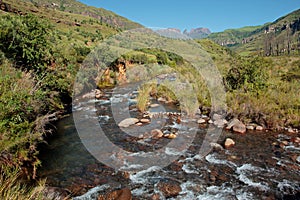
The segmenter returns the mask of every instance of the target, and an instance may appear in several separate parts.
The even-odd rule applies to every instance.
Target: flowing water
[[[135,170],[128,172],[118,171],[103,164],[93,157],[86,149],[77,133],[72,115],[57,122],[58,133],[49,143],[41,153],[43,164],[40,176],[47,179],[48,185],[69,189],[74,196],[83,195],[81,199],[93,199],[93,191],[102,186],[113,187],[126,187],[130,189],[134,199],[154,199],[157,194],[162,199],[184,199],[188,200],[201,199],[300,199],[300,156],[299,133],[269,132],[248,132],[243,135],[224,130],[216,142],[223,145],[225,138],[231,137],[237,145],[229,149],[222,150],[214,149],[205,156],[200,156],[199,151],[208,129],[215,129],[207,125],[199,125],[193,120],[181,124],[165,119],[166,123],[155,118],[149,126],[154,129],[158,123],[169,130],[174,129],[180,133],[174,140],[179,140],[191,130],[191,125],[196,131],[195,138],[189,147],[181,151],[171,148],[164,150],[167,155],[175,155],[179,158],[165,167],[153,165],[141,170]],[[142,154],[154,148],[158,149],[169,143],[170,139],[163,138],[158,140],[145,140],[143,144],[124,134],[115,123],[111,113],[111,102],[121,98],[108,89],[101,100],[88,101],[74,108],[74,113],[84,111],[87,118],[97,117],[99,123],[109,139],[116,145],[136,154]],[[161,183],[173,184],[181,188],[176,195],[166,195],[160,188]],[[134,106],[134,98],[137,94],[133,92],[125,94],[133,101],[129,101],[130,113],[132,117],[140,117]],[[136,164],[124,164],[124,169],[139,169]],[[177,107],[164,105],[164,109],[168,111],[175,111]],[[153,111],[161,111],[160,107],[151,109]],[[129,127],[134,130],[135,126]]]

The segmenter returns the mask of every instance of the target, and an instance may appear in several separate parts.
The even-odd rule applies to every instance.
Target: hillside
[[[251,27],[246,27],[239,29],[232,29],[219,33],[213,33],[207,38],[211,39],[221,45],[227,46],[236,51],[245,55],[248,55],[253,53],[266,56],[275,55],[294,54],[299,54],[300,48],[299,38],[300,30],[300,10],[297,10],[287,15],[282,17],[271,23],[267,23],[261,26]]]
[[[7,13],[15,13],[21,15],[29,14],[30,13],[42,18],[49,20],[51,24],[55,27],[55,30],[60,31],[67,41],[82,45],[84,44],[90,46],[95,42],[100,41],[104,38],[123,30],[128,29],[142,27],[142,26],[125,18],[115,14],[113,12],[100,8],[90,7],[74,0],[66,0],[62,1],[58,0],[51,1],[41,0],[2,0],[1,10]]]
[[[50,8],[55,10],[78,14],[85,16],[88,16],[100,21],[100,23],[109,25],[110,26],[116,28],[123,29],[130,29],[137,28],[141,27],[141,25],[137,23],[131,21],[110,11],[106,10],[102,8],[97,8],[89,6],[75,0],[50,0],[52,1],[44,0],[22,0],[24,1],[31,2],[32,4],[36,6]]]
[[[231,46],[239,44],[239,43],[243,43],[243,39],[249,37],[254,34],[254,32],[262,27],[263,26],[246,26],[248,27],[244,27],[237,29],[228,29],[222,32],[218,32],[210,34],[207,38],[210,39],[223,46]]]

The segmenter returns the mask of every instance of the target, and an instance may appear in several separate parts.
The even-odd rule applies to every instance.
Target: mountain
[[[190,37],[190,38],[197,39],[205,38],[211,34],[211,31],[207,28],[198,28],[194,29],[191,29],[189,32],[186,28],[183,32],[183,34],[184,34]]]
[[[263,26],[246,26],[248,27],[244,27],[236,29],[228,29],[222,32],[218,32],[210,34],[207,38],[210,39],[223,46],[230,46],[238,44],[245,38],[249,37],[258,29],[262,27]]]
[[[272,55],[294,54],[300,52],[300,9],[299,9],[285,16],[281,17],[275,21],[271,23],[267,23],[263,25],[259,26],[245,27],[238,29],[229,29],[219,33],[212,33],[208,38],[223,46],[227,46],[236,51],[243,54],[248,55],[254,53],[267,56]]]

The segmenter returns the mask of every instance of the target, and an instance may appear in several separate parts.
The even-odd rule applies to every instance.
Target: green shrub
[[[51,39],[53,35],[51,27],[46,21],[42,20],[35,16],[29,14],[25,16],[2,15],[0,18],[0,49],[4,52],[5,56],[15,63],[19,66],[27,70],[34,70],[38,74],[42,73],[46,66],[50,64],[52,58],[51,53],[52,48]]]
[[[233,64],[233,66],[228,72],[225,77],[226,85],[228,89],[233,90],[239,89],[243,88],[246,91],[255,91],[260,90],[266,87],[269,76],[268,72],[268,68],[270,65],[269,61],[261,57],[256,57],[254,58],[244,59],[237,63]]]

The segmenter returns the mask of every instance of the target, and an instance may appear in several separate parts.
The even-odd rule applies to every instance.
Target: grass
[[[22,181],[21,173],[19,169],[15,168],[8,168],[4,166],[0,166],[0,198],[4,200],[43,200],[43,191],[45,188],[45,181],[40,181],[35,185],[37,186],[29,186],[29,184]]]

